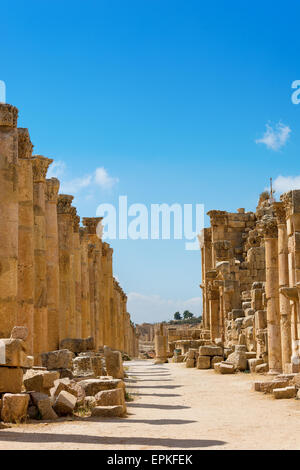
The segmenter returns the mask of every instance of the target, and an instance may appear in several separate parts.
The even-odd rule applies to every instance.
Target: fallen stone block
[[[34,405],[32,405],[28,407],[27,414],[28,418],[32,420],[36,420],[39,419],[40,415],[40,413],[38,407]]]
[[[19,339],[10,338],[8,339],[1,339],[2,343],[4,343],[5,347],[5,363],[1,363],[7,367],[25,367],[23,368],[29,367],[29,363],[27,358],[26,349],[26,344],[23,340]]]
[[[27,341],[26,340],[28,336],[28,328],[24,326],[14,326],[11,332],[11,339],[21,339],[19,340]]]
[[[113,351],[109,348],[108,347],[104,347],[104,354],[107,373],[109,375],[117,379],[123,379],[124,377],[124,371],[123,367],[122,356],[120,352],[118,351]]]
[[[23,377],[23,371],[21,368],[5,367],[0,367],[0,393],[8,393],[17,394],[21,393],[22,389]]]
[[[223,356],[223,350],[221,347],[217,346],[200,346],[199,349],[199,356]]]
[[[5,393],[2,398],[2,404],[1,417],[4,422],[10,422],[19,423],[25,420],[27,416],[27,412],[29,401],[29,396],[26,394],[15,394]]]
[[[38,392],[31,392],[30,395],[32,403],[38,408],[40,415],[43,420],[56,420],[58,417],[54,410],[53,411],[51,400],[48,395]]]
[[[211,366],[211,356],[200,356],[199,354],[197,361],[197,369],[209,369]]]
[[[278,399],[284,399],[295,398],[297,393],[297,390],[295,386],[287,386],[289,387],[273,389],[273,393],[275,398]]]
[[[215,356],[211,358],[211,368],[214,368],[214,364],[218,363],[223,361],[223,356]]]
[[[113,390],[104,391],[97,393],[95,397],[97,404],[97,406],[112,406],[119,405],[123,407],[123,413],[126,413],[127,410],[125,401],[124,390],[122,389],[117,389]]]
[[[261,363],[263,364],[256,365],[255,370],[256,373],[267,373],[269,370],[268,364],[266,363]]]
[[[83,380],[79,382],[80,385],[83,389],[87,397],[88,396],[95,396],[98,392],[106,390],[110,390],[114,389],[119,388],[125,389],[125,385],[123,381],[119,379],[114,379],[108,378],[106,379],[105,377],[101,379],[89,379]]]
[[[97,356],[91,357],[91,362],[92,370],[95,376],[97,377],[105,375],[105,370],[102,357],[95,355]]]
[[[79,356],[74,359],[73,360],[73,373],[74,377],[80,377],[89,376],[90,378],[94,377],[94,372],[92,366],[91,357],[87,356]]]
[[[239,345],[239,348],[236,345],[236,348],[234,352],[228,356],[227,360],[228,362],[233,364],[235,368],[241,371],[243,371],[247,369],[247,358],[245,352],[245,351],[239,349],[242,345]]]
[[[72,394],[64,390],[59,393],[59,394],[56,399],[55,403],[53,407],[54,411],[60,416],[71,415],[73,412],[75,408],[77,402],[77,398]]]
[[[31,369],[26,372],[23,380],[26,391],[34,391],[44,393],[50,395],[50,390],[54,385],[54,381],[59,378],[59,373],[55,371],[44,371]]]
[[[186,363],[186,367],[189,368],[194,368],[195,366],[195,359],[187,358]]]
[[[234,374],[236,372],[236,368],[234,364],[228,364],[230,363],[221,362],[219,368],[219,372],[222,374]]]
[[[248,367],[251,373],[255,373],[256,371],[256,366],[262,364],[264,360],[260,359],[252,358],[254,359],[248,359]]]
[[[41,354],[42,363],[44,367],[45,367],[49,370],[66,369],[70,369],[72,366],[72,361],[74,354],[70,351],[66,349],[62,349],[60,350],[52,351],[44,353]]]
[[[79,339],[67,338],[61,341],[60,344],[60,349],[66,349],[74,353],[79,353],[95,349],[94,340],[92,337],[89,337],[85,339]]]
[[[184,355],[176,355],[174,356],[173,357],[173,362],[176,363],[182,363],[184,359]]]
[[[267,393],[265,394],[272,393],[274,389],[284,388],[288,386],[289,384],[289,380],[283,380],[273,379],[275,380],[262,381],[258,381],[254,382],[254,390],[260,392]]]
[[[119,417],[123,416],[123,407],[120,405],[117,405],[113,406],[96,406],[96,407],[92,409],[91,414],[92,417]]]
[[[67,378],[63,379],[59,379],[54,382],[54,386],[55,387],[51,388],[51,394],[55,399],[59,395],[61,391],[66,391],[70,393],[76,397],[77,402],[76,406],[80,406],[84,404],[85,393],[83,389],[80,385],[80,384]]]

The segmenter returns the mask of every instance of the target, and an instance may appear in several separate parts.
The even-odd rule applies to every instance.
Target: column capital
[[[30,137],[29,132],[27,128],[18,128],[18,158],[23,159],[30,159],[32,156],[33,145],[30,139]]]
[[[259,227],[261,232],[264,236],[265,239],[272,238],[274,239],[278,237],[278,228],[277,221],[276,217],[265,215],[261,220],[259,223]]]
[[[58,214],[71,214],[71,216],[74,212],[73,211],[74,208],[71,205],[72,202],[74,198],[72,195],[68,195],[60,194],[58,196],[57,206],[57,210]]]
[[[211,223],[211,225],[225,225],[226,221],[226,216],[227,212],[226,211],[216,210],[212,210],[206,213],[210,217]]]
[[[33,175],[33,179],[34,183],[41,183],[45,182],[47,171],[50,165],[53,161],[53,160],[40,155],[34,155],[32,158]]]
[[[286,223],[286,211],[285,206],[283,202],[275,202],[272,204],[272,208],[274,209],[277,220],[278,225],[285,225]]]
[[[47,203],[48,202],[52,202],[57,204],[59,187],[60,187],[60,183],[58,179],[56,178],[52,178],[50,179],[46,179],[46,187],[45,194]]]
[[[79,233],[79,230],[80,218],[76,213],[73,217],[73,229],[74,233]]]
[[[97,227],[99,223],[103,220],[103,217],[84,217],[82,220],[82,222],[84,226],[86,229],[87,233],[93,235],[97,233]]]
[[[0,127],[11,127],[16,128],[17,126],[18,113],[18,109],[10,104],[0,103]]]

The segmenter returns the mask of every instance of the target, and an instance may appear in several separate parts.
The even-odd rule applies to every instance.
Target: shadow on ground
[[[149,447],[162,447],[177,448],[181,449],[210,447],[223,445],[227,442],[216,440],[186,439],[177,439],[142,437],[122,437],[100,436],[95,436],[71,434],[32,433],[20,432],[14,432],[0,431],[0,442],[4,442],[37,443],[72,443],[76,444],[107,445],[112,445],[116,446],[120,445],[124,446],[125,445],[134,447],[142,445]]]

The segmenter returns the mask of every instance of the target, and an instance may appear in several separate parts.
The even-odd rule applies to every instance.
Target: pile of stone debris
[[[69,415],[73,415],[101,417],[124,416],[126,413],[124,373],[122,358],[120,351],[114,351],[107,347],[98,352],[93,351],[93,338],[87,340],[69,339],[64,341],[64,349],[41,354],[41,366],[33,366],[33,357],[26,355],[26,339],[28,332],[26,327],[13,327],[10,339],[0,339],[0,415],[3,422],[8,423],[18,423],[32,419],[53,420]]]

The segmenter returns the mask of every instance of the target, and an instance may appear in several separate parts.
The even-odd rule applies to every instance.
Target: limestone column
[[[55,178],[46,179],[46,201],[45,205],[46,223],[46,252],[47,274],[47,296],[48,318],[48,345],[47,349],[50,351],[59,349],[59,259],[58,236],[57,206],[59,186],[60,186],[59,180]]]
[[[59,254],[59,272],[60,276],[59,283],[59,338],[60,342],[64,339],[68,338],[69,330],[69,323],[72,316],[71,307],[72,309],[71,288],[72,281],[71,276],[71,256],[73,244],[73,219],[74,209],[71,205],[73,198],[71,195],[59,195],[57,204],[58,224]]]
[[[90,306],[90,296],[89,275],[88,252],[88,243],[89,245],[88,235],[83,228],[80,228],[81,254],[81,292],[82,330],[82,338],[86,338],[91,336],[91,329]]]
[[[0,338],[9,338],[12,328],[16,325],[17,317],[17,297],[18,293],[17,289],[18,277],[18,174],[18,139],[17,122],[18,112],[17,108],[7,104],[0,103],[0,212],[1,216],[0,233]]]
[[[46,246],[46,228],[45,205],[46,176],[49,165],[54,161],[40,155],[37,155],[32,158],[33,172],[33,191],[34,213],[34,263],[35,269],[34,304],[34,334],[33,343],[34,355],[36,363],[40,364],[40,354],[47,351],[48,339],[47,330],[48,326],[47,297],[47,269]]]
[[[208,287],[208,291],[209,311],[210,319],[209,321],[210,325],[210,329],[211,339],[213,342],[216,338],[220,338],[220,334],[219,313],[219,289],[216,287],[210,282]]]
[[[278,230],[276,218],[269,216],[264,216],[261,223],[263,230],[265,242],[266,272],[266,289],[267,311],[268,350],[269,372],[272,374],[280,373],[282,369],[281,338],[280,323],[279,290],[278,259]]]
[[[79,229],[80,217],[76,215],[73,221],[73,253],[74,257],[73,262],[74,282],[75,290],[75,338],[82,338],[82,320],[81,316],[82,312],[81,307],[81,295],[82,291],[81,274],[81,249],[80,242]]]
[[[283,202],[273,203],[276,214],[278,227],[278,259],[279,281],[279,290],[283,287],[289,287],[288,251],[288,242],[286,222],[286,214]],[[292,351],[291,328],[291,309],[290,300],[280,291],[279,295],[280,315],[281,342],[282,352],[282,361],[283,371],[287,373],[288,371],[288,365],[291,361]]]
[[[18,154],[19,158],[18,179],[19,205],[19,220],[18,243],[18,300],[17,319],[16,324],[20,326],[26,326],[28,329],[28,335],[26,342],[27,354],[33,355],[34,306],[34,246],[33,242],[34,232],[33,195],[32,152],[33,145],[31,143],[28,129],[18,128]]]
[[[102,241],[100,238],[101,231],[97,230],[102,218],[100,217],[96,217],[94,218],[83,218],[83,224],[86,228],[90,242],[94,246],[92,254],[93,258],[93,268],[90,264],[92,287],[91,304],[94,304],[91,308],[91,315],[93,315],[93,323],[92,328],[94,332],[94,336],[96,349],[103,348],[104,344],[104,316],[103,299],[101,294],[102,276],[103,275],[102,268]],[[91,258],[90,262],[92,262]]]
[[[111,310],[111,289],[112,267],[112,251],[108,243],[103,242],[102,247],[102,258],[103,274],[103,278],[104,314],[104,322],[105,326],[104,333],[104,344],[108,346],[112,346],[112,342],[111,335],[112,337],[111,328],[111,318],[110,314]]]

